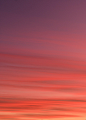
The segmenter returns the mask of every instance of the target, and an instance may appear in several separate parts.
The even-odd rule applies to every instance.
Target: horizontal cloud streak
[[[29,117],[38,118],[57,118],[62,117],[60,118],[67,117],[78,117],[83,115],[80,113],[85,113],[86,111],[86,105],[85,107],[86,100],[76,99],[32,99],[16,98],[1,98],[0,101],[0,110],[1,111],[4,111],[3,112],[4,118],[7,117],[5,113],[7,112],[5,111],[9,111],[10,114],[10,112],[14,115],[10,115],[10,116],[9,118],[9,114],[8,117],[9,119],[11,116],[18,117],[26,117],[31,118]],[[1,113],[1,112],[0,113],[0,118],[2,118]],[[79,113],[79,115],[76,114]],[[35,114],[34,112],[35,110]],[[66,115],[65,113],[66,111]],[[72,112],[72,116],[71,114]]]

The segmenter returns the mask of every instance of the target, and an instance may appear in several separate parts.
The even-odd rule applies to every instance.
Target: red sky
[[[86,120],[86,1],[84,0],[0,0],[0,60],[0,120]]]

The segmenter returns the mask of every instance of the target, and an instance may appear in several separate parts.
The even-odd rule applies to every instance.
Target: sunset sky
[[[0,120],[86,120],[86,0],[0,0]]]

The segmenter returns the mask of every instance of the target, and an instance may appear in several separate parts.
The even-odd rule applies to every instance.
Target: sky
[[[0,120],[86,120],[86,0],[0,0]]]

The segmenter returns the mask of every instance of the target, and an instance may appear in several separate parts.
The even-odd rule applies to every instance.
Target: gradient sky
[[[0,0],[0,120],[86,120],[86,0]]]

